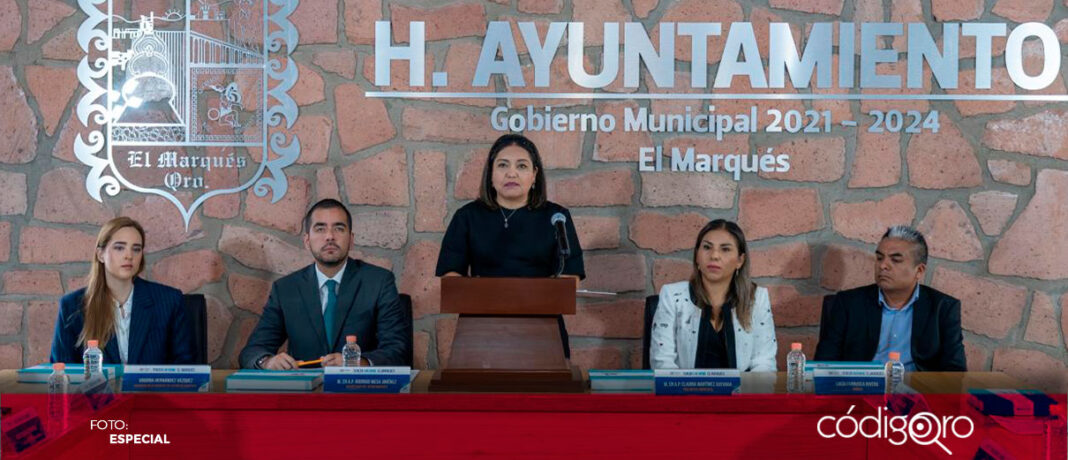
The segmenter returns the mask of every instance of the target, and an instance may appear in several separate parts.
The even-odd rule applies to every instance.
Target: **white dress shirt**
[[[132,301],[134,297],[134,292],[132,288],[124,303],[115,302],[115,316],[116,320],[115,327],[115,336],[119,350],[121,360],[124,364],[128,362],[129,339],[129,335],[132,312]]]
[[[317,278],[317,282],[321,306],[321,313],[325,314],[328,296],[326,284],[327,280],[333,280],[336,282],[335,289],[335,296],[338,294],[343,274],[347,265],[347,261],[345,261],[339,271],[332,277],[328,277],[323,273],[320,270],[317,264],[315,266],[315,270]]]

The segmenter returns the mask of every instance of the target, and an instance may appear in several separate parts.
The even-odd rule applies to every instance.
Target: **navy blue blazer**
[[[258,360],[264,356],[276,354],[281,345],[288,340],[288,354],[298,360],[313,360],[328,354],[341,351],[345,343],[344,336],[355,334],[364,356],[376,366],[410,366],[412,323],[401,307],[393,273],[382,268],[349,257],[339,288],[335,327],[330,332],[325,329],[316,273],[313,264],[275,281],[260,319],[239,356],[240,365],[245,368],[254,368]]]
[[[184,310],[182,292],[173,288],[136,277],[134,284],[127,364],[194,364],[194,339],[191,326]],[[50,356],[50,362],[81,363],[85,345],[77,345],[78,337],[83,329],[84,319],[83,298],[87,289],[83,288],[67,294],[61,298]],[[114,336],[103,346],[104,364],[122,364],[117,341]]]

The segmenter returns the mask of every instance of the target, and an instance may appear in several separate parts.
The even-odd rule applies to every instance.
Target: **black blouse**
[[[721,311],[723,322],[719,331],[716,331],[711,323],[711,307],[703,308],[699,327],[697,351],[695,357],[695,369],[721,369],[734,367],[733,330],[732,317],[729,302]]]
[[[552,214],[560,212],[567,218],[565,226],[569,241],[570,255],[565,261],[563,274],[585,277],[582,252],[571,216],[566,208],[551,202],[532,210],[525,207],[513,210],[502,208],[493,210],[477,200],[465,205],[456,211],[444,236],[436,268],[436,277],[449,272],[456,272],[462,275],[493,277],[549,277],[555,274],[558,267],[557,246],[554,230],[550,221]],[[504,227],[507,216],[508,228]]]
[[[513,210],[502,208],[494,210],[477,200],[463,206],[455,212],[444,236],[436,267],[435,274],[440,277],[449,272],[455,272],[467,276],[494,277],[549,277],[555,275],[559,265],[557,244],[554,229],[550,221],[552,215],[560,211],[566,218],[565,227],[569,241],[570,254],[564,263],[563,274],[585,278],[582,251],[571,216],[567,209],[550,201],[535,209],[521,208]],[[565,355],[570,358],[569,341],[563,318],[559,315],[558,319]]]

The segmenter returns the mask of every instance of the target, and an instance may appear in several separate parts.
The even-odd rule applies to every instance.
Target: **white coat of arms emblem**
[[[87,192],[101,202],[101,190],[114,197],[123,189],[162,196],[176,205],[188,226],[195,209],[212,196],[239,192],[251,187],[258,197],[271,193],[273,202],[285,195],[288,183],[283,169],[294,162],[300,154],[299,138],[289,133],[299,112],[288,91],[298,79],[297,65],[289,58],[298,41],[296,27],[287,19],[297,6],[296,0],[183,0],[175,0],[171,8],[139,7],[138,1],[78,0],[87,17],[78,30],[77,39],[86,54],[78,68],[78,77],[86,92],[76,107],[76,116],[88,129],[88,135],[75,138],[75,155],[91,169],[86,180]]]

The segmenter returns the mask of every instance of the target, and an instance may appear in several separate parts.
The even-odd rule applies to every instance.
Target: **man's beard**
[[[339,248],[336,256],[332,256],[326,255],[324,250],[317,251],[312,253],[314,259],[319,263],[326,266],[337,266],[347,259],[347,254]]]

